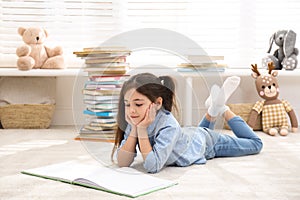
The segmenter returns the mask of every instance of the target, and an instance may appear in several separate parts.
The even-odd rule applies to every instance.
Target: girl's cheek
[[[146,110],[148,109],[143,109],[142,114],[141,113],[142,118],[144,118],[146,114]]]

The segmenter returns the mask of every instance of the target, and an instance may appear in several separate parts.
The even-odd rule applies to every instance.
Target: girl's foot
[[[220,114],[223,114],[228,108],[229,107],[225,106],[225,99],[224,90],[220,89],[220,87],[216,85],[213,85],[211,89],[210,95],[211,97],[211,103],[209,107],[208,108],[208,114],[212,117],[216,117]]]
[[[236,76],[230,76],[232,77],[228,77],[224,82],[221,88],[222,91],[223,89],[224,97],[224,105],[230,97],[237,88],[240,82],[240,77]],[[212,102],[212,100],[211,93],[210,95],[207,99],[205,103],[206,109],[207,107],[208,109]]]

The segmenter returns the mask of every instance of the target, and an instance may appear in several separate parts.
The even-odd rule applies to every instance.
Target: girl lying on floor
[[[254,154],[258,154],[261,150],[263,145],[261,140],[245,122],[243,119],[233,113],[225,104],[227,100],[239,85],[240,77],[230,77],[226,79],[221,88],[214,84],[211,89],[210,94],[204,105],[208,108],[207,112],[200,122],[198,127],[186,127],[182,128],[171,112],[175,106],[175,84],[173,79],[168,76],[162,76],[158,77],[149,73],[143,73],[132,76],[129,80],[124,83],[120,94],[118,116],[118,126],[113,153],[116,151],[117,162],[120,167],[127,167],[131,165],[136,155],[137,144],[144,160],[143,166],[147,172],[156,173],[166,166],[188,166],[194,164],[205,164],[207,160],[217,157],[240,156]],[[218,115],[223,115],[231,128],[235,136],[226,135],[213,131],[215,120]]]

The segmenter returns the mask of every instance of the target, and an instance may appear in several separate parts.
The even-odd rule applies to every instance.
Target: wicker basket
[[[255,104],[249,103],[242,103],[240,104],[228,104],[228,106],[236,115],[240,116],[243,120],[247,122],[249,118],[250,114],[251,111],[254,105]],[[258,131],[262,130],[261,118],[261,114],[260,116],[259,114],[255,125],[253,129],[253,130]],[[224,128],[226,129],[230,129],[226,121],[224,124]]]
[[[51,104],[10,104],[12,105],[8,105],[2,106],[0,108],[0,120],[3,127],[3,128],[7,129],[11,128],[18,129],[42,129],[49,128],[55,108],[55,105]]]

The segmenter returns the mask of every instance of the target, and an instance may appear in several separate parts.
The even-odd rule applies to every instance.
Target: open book
[[[137,197],[143,195],[162,189],[178,184],[175,182],[158,178],[150,175],[145,174],[136,170],[132,168],[117,168],[113,169],[99,165],[82,164],[74,161],[69,162],[65,162],[22,171],[21,173],[25,174],[44,178],[63,182],[82,186],[105,191],[116,194],[131,197]]]

